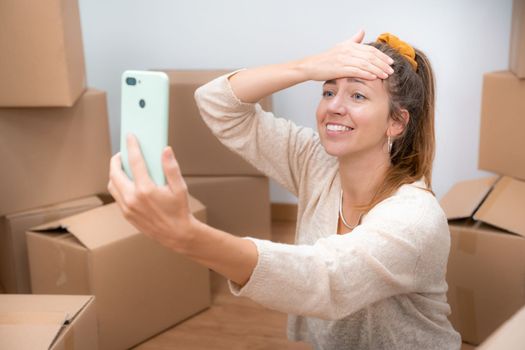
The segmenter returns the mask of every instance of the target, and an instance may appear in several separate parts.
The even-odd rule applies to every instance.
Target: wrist
[[[289,62],[288,67],[296,82],[297,83],[305,82],[306,81],[311,80],[308,73],[309,72],[308,67],[308,62],[307,58],[303,58],[305,59],[301,59]]]
[[[204,224],[197,219],[191,214],[187,223],[182,230],[183,230],[183,234],[181,236],[177,241],[173,250],[178,253],[185,255],[191,255],[192,252],[197,244],[197,240],[200,235],[203,229]]]

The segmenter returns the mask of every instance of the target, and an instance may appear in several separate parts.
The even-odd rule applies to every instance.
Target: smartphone
[[[169,103],[169,80],[166,74],[162,72],[128,70],[123,73],[121,79],[121,127],[120,146],[123,169],[131,180],[133,176],[129,166],[126,136],[131,133],[137,137],[150,177],[158,185],[166,184],[161,158],[163,149],[167,146],[169,119],[168,115]]]

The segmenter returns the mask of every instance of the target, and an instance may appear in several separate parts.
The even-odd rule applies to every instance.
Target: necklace
[[[343,212],[343,191],[341,188],[340,201],[339,214],[343,223],[347,228],[352,230],[359,225],[359,222],[361,218],[362,214],[363,213],[360,213],[356,224],[352,226],[347,223],[344,217]]]

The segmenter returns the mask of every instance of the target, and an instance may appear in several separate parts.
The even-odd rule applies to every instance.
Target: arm
[[[195,99],[203,119],[215,136],[228,148],[241,156],[261,172],[275,180],[297,196],[303,174],[308,170],[311,164],[310,159],[319,151],[323,151],[317,136],[313,129],[298,126],[288,120],[281,118],[275,118],[273,114],[264,111],[255,103],[267,95],[307,80],[326,80],[344,76],[354,76],[372,80],[375,76],[387,77],[385,71],[391,69],[387,62],[390,58],[371,46],[358,44],[356,40],[362,40],[362,35],[340,44],[326,52],[299,60],[238,71],[232,75],[220,77],[198,88],[195,93]],[[319,152],[322,157],[327,155],[323,152]],[[318,161],[315,166],[323,167]]]
[[[112,157],[110,167],[110,180],[107,188],[118,204],[125,218],[141,232],[176,252],[182,254],[199,263],[210,268],[241,285],[245,284],[249,278],[257,262],[258,255],[256,247],[251,241],[243,239],[211,227],[197,220],[190,212],[187,187],[181,175],[179,166],[170,147],[166,148],[162,155],[162,163],[168,184],[163,186],[157,186],[149,176],[139,145],[135,137],[131,136],[127,139],[129,162],[134,179],[132,182],[123,171],[119,153]]]
[[[446,252],[448,235],[446,220],[436,220],[431,207],[425,203],[417,202],[407,204],[392,200],[391,203],[375,210],[367,220],[348,235],[333,235],[320,239],[313,245],[289,245],[255,239],[251,239],[257,246],[259,255],[258,262],[249,281],[243,287],[230,282],[230,289],[235,295],[247,297],[269,308],[291,314],[307,316],[330,320],[341,319],[376,302],[396,295],[429,291],[435,289],[433,276],[442,269],[446,261],[439,252]],[[422,263],[425,267],[424,272],[417,270]]]
[[[254,103],[273,93],[308,80],[314,80],[321,81],[343,77],[355,77],[372,80],[378,78],[384,79],[393,72],[390,66],[393,62],[391,58],[372,47],[367,45],[360,45],[364,37],[364,32],[360,31],[350,39],[337,45],[332,49],[322,53],[287,63],[264,66],[239,72],[230,78],[232,88],[236,96],[243,102]]]

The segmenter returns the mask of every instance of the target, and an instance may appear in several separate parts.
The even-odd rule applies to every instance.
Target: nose
[[[333,98],[329,100],[327,107],[328,112],[335,115],[345,115],[347,112],[346,107],[344,103],[342,94],[338,94],[333,97]]]

